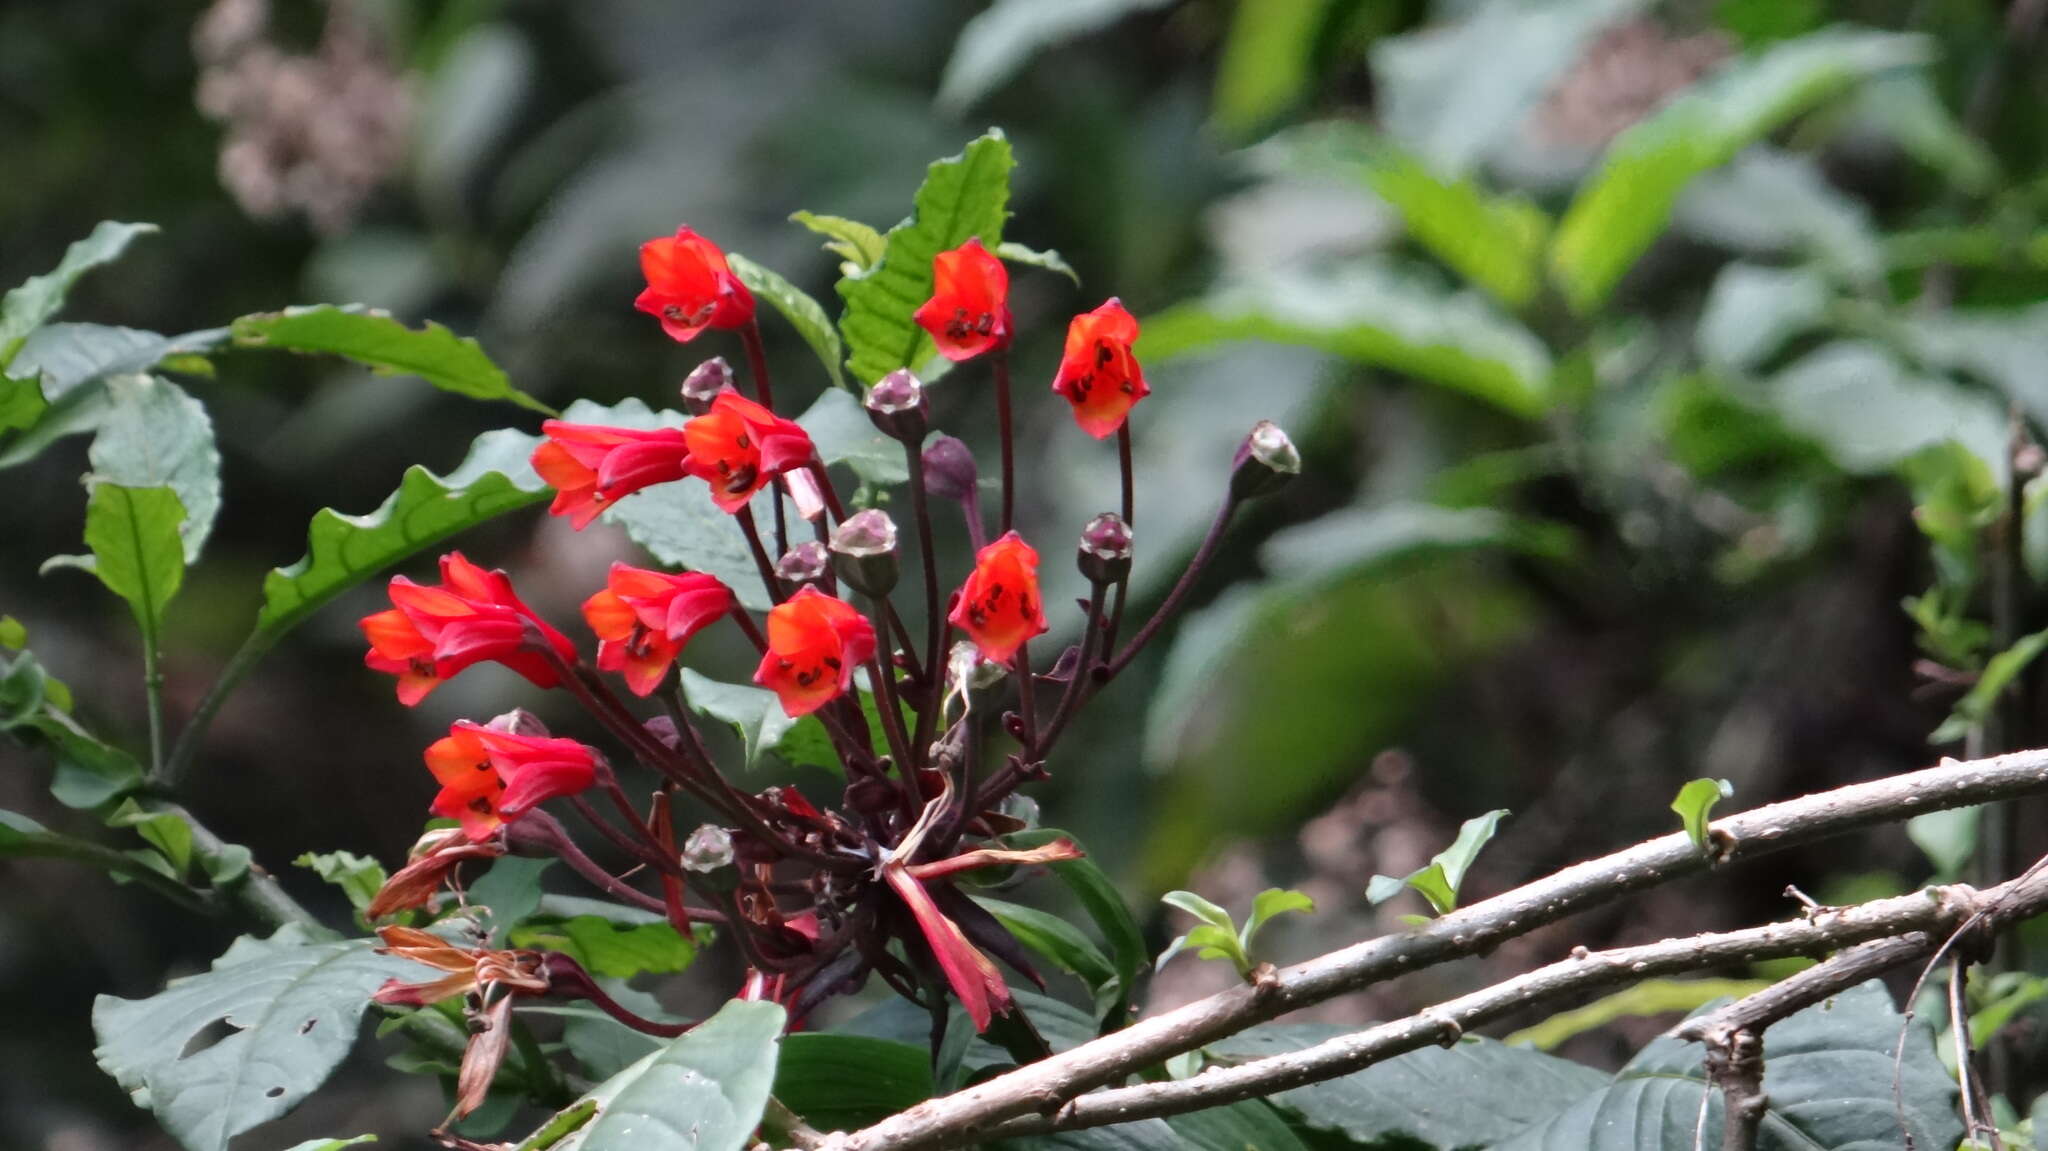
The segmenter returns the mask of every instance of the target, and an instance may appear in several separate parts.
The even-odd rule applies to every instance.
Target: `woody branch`
[[[834,1137],[837,1151],[901,1151],[966,1145],[1000,1128],[1003,1135],[1102,1114],[1098,1097],[1081,1098],[1085,1092],[1275,1017],[1414,971],[1486,950],[1566,916],[1725,863],[1933,811],[2048,792],[2048,749],[1965,762],[1948,760],[1936,767],[1774,804],[1717,820],[1711,827],[1712,854],[1702,853],[1683,833],[1673,833],[1561,871],[1441,917],[1414,931],[1361,942],[1285,969],[1257,981],[1136,1023],[1121,1031],[951,1095],[929,1101],[860,1131]],[[1922,893],[1802,923],[1770,925],[1753,937],[1737,933],[1725,956],[1664,969],[1683,970],[1757,954],[1774,938],[1793,955],[1940,926],[1908,905],[1941,906]],[[2033,874],[1995,891],[2024,911],[2048,906],[2048,883]],[[1416,1045],[1440,1040],[1450,1032],[1441,1019],[1427,1022]],[[1677,955],[1689,957],[1714,936],[1675,941]],[[1528,989],[1551,968],[1501,986]],[[1617,982],[1634,975],[1640,955],[1629,960]],[[1125,1091],[1164,1091],[1177,1086],[1163,1083]],[[1966,888],[1945,889],[1951,901],[1964,897]],[[1361,1063],[1330,1071],[1328,1077],[1354,1070]],[[1003,1124],[1038,1116],[1014,1128]]]

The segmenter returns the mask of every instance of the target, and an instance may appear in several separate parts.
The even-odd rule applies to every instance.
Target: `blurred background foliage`
[[[1115,293],[1143,319],[1152,397],[1136,412],[1139,592],[1156,602],[1210,518],[1230,449],[1258,417],[1290,427],[1309,460],[1304,479],[1239,522],[1184,622],[1081,718],[1038,797],[1049,822],[1076,830],[1140,906],[1179,886],[1236,908],[1272,882],[1310,890],[1323,912],[1276,923],[1269,944],[1288,957],[1394,926],[1362,898],[1367,876],[1411,872],[1482,810],[1515,811],[1467,884],[1478,894],[1677,824],[1666,805],[1687,778],[1729,778],[1741,806],[2041,738],[2025,666],[1942,724],[1990,659],[2040,624],[2048,551],[2028,430],[2048,414],[2048,124],[2034,0],[1030,0],[666,5],[655,0],[217,0],[211,6],[99,0],[0,9],[0,282],[43,271],[99,218],[154,220],[164,231],[75,290],[66,316],[179,333],[290,302],[359,301],[473,334],[535,396],[664,402],[706,345],[676,346],[631,310],[637,243],[685,221],[832,303],[837,261],[786,216],[801,208],[887,225],[902,215],[927,161],[1000,124],[1020,156],[1007,239],[1060,250],[1083,281],[1018,271],[1019,380],[1050,380],[1067,316]],[[212,552],[186,582],[167,642],[171,715],[186,714],[245,632],[263,570],[298,557],[314,510],[374,508],[409,464],[452,467],[474,433],[527,416],[324,362],[226,354],[200,392],[219,426],[227,494]],[[430,793],[416,749],[451,718],[524,700],[514,680],[478,672],[408,714],[359,663],[361,592],[302,628],[223,714],[189,791],[193,810],[276,869],[308,847],[401,857]],[[218,953],[233,933],[56,863],[0,871],[0,1145],[78,1149],[168,1145],[91,1063],[91,994],[143,994]],[[1578,943],[1636,940],[1784,913],[1787,880],[1826,900],[1896,892],[1970,856],[1967,824],[1872,835],[1646,897],[1335,1009],[1357,1019]],[[128,623],[109,600],[37,565],[77,544],[85,447],[76,439],[1,473],[0,598],[100,730],[135,737],[142,712]],[[1027,386],[1019,500],[1058,605],[1082,590],[1063,557],[1081,522],[1115,502],[1115,457]],[[631,545],[599,528],[578,538],[538,513],[510,517],[461,541],[472,557],[514,568],[536,606],[565,615]],[[438,1091],[385,1079],[317,1096],[308,1129],[419,1129],[439,1111]],[[994,458],[988,391],[971,368],[940,385],[938,421]],[[0,804],[61,825],[38,764],[6,748]],[[824,386],[806,347],[772,321],[770,356],[800,404]],[[1207,991],[1229,974],[1183,961],[1155,982],[1155,1004]],[[1566,1049],[1610,1060],[1645,1033],[1625,1022]],[[706,670],[738,679],[743,652],[704,651]],[[340,911],[340,898],[303,872],[284,881]],[[2024,1012],[2007,1041],[2033,1047]]]

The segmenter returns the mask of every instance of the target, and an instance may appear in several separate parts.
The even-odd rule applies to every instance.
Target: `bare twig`
[[[1481,951],[1574,913],[1707,868],[1711,861],[1682,833],[1673,833],[1564,870],[1493,898],[1469,905],[1409,933],[1365,941],[1283,970],[1261,987],[1238,987],[1145,1020],[1103,1038],[948,1096],[932,1100],[834,1142],[846,1151],[956,1146],[1021,1115],[1057,1113],[1083,1092],[1268,1019],[1415,970]],[[1718,820],[1711,826],[1722,860],[1742,859],[1918,814],[2048,791],[2048,751],[2027,751],[1974,762],[1945,761],[1941,766],[1775,804]],[[1918,921],[1862,938],[1901,933],[1926,924]],[[1835,936],[1821,946],[1836,947],[1857,940]],[[1799,924],[1782,924],[1759,930],[1796,931]],[[1177,1089],[1180,1084],[1157,1084],[1152,1089]],[[1438,1025],[1424,1041],[1444,1033]]]
[[[1755,1151],[1758,1135],[1769,1103],[1763,1087],[1764,1065],[1762,1036],[1756,1031],[1743,1028],[1709,1042],[1706,1064],[1709,1082],[1720,1089],[1724,1103],[1723,1151]]]

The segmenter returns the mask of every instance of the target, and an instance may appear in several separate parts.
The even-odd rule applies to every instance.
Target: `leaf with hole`
[[[409,328],[388,313],[358,305],[338,306],[324,304],[242,316],[230,327],[237,346],[340,356],[382,375],[415,376],[440,389],[476,399],[506,401],[551,416],[554,409],[514,387],[505,372],[493,362],[473,338],[461,337],[432,321],[418,329]]]
[[[848,367],[859,382],[869,386],[895,368],[909,367],[930,383],[952,364],[936,354],[930,337],[911,316],[932,294],[934,256],[978,236],[991,249],[1001,244],[1014,160],[1009,143],[1000,131],[992,130],[968,144],[962,154],[932,163],[917,193],[913,215],[887,232],[883,259],[862,274],[841,279],[837,287],[845,303],[839,326],[849,355]]]
[[[348,1053],[371,994],[388,978],[415,978],[421,969],[409,962],[375,954],[368,939],[334,940],[290,924],[266,939],[239,938],[208,972],[174,981],[155,996],[137,1001],[99,995],[91,1012],[99,1064],[190,1151],[224,1151],[232,1137],[287,1112],[320,1085]]]

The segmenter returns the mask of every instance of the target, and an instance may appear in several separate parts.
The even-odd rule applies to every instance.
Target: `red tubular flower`
[[[1013,319],[1007,304],[1008,278],[1005,266],[975,238],[955,249],[936,254],[933,263],[933,294],[912,317],[931,335],[940,352],[951,361],[960,362],[1009,345]]]
[[[949,621],[966,631],[986,660],[1001,664],[1010,663],[1021,644],[1048,630],[1040,601],[1036,551],[1012,531],[978,551],[974,568],[958,594]]]
[[[754,318],[755,302],[750,292],[730,270],[724,251],[685,225],[672,237],[655,238],[640,246],[640,259],[647,286],[634,302],[637,309],[658,316],[667,335],[679,342],[689,342],[707,328],[730,329],[743,327]]]
[[[582,609],[587,623],[600,640],[596,665],[603,670],[623,673],[630,690],[644,698],[663,682],[672,664],[692,636],[737,606],[731,590],[714,576],[695,572],[673,574],[636,568],[615,562],[608,573],[607,587],[586,600]]]
[[[505,572],[483,570],[455,551],[441,557],[442,586],[422,586],[401,575],[390,580],[389,594],[395,608],[365,617],[358,623],[371,645],[364,662],[373,669],[399,676],[398,697],[404,705],[415,705],[442,682],[477,662],[499,662],[542,688],[557,686],[559,676],[539,645],[545,643],[564,661],[574,661],[576,651],[568,639],[541,619],[517,597]]]
[[[1070,323],[1063,358],[1051,389],[1071,402],[1077,424],[1097,439],[1108,437],[1122,427],[1132,407],[1149,393],[1141,367],[1131,349],[1139,334],[1138,322],[1114,297],[1092,311],[1075,317]]]
[[[709,482],[713,503],[730,514],[738,511],[775,475],[811,462],[817,453],[804,428],[730,389],[715,397],[709,411],[689,421],[682,430],[688,453],[687,470]]]
[[[472,842],[487,839],[501,826],[546,800],[580,793],[595,782],[596,754],[587,746],[570,739],[515,734],[460,720],[451,726],[449,735],[429,746],[424,755],[426,765],[442,787],[430,806],[435,815],[456,819]]]
[[[570,517],[573,528],[581,530],[613,502],[649,486],[681,479],[688,475],[689,450],[681,430],[672,427],[646,430],[575,424],[552,420],[542,424],[547,440],[535,450],[530,460],[538,475],[557,491],[549,512]]]
[[[806,585],[791,598],[770,611],[767,622],[768,648],[753,678],[754,682],[776,692],[787,715],[800,718],[842,694],[851,683],[855,667],[873,657],[877,641],[872,624],[848,604]]]

